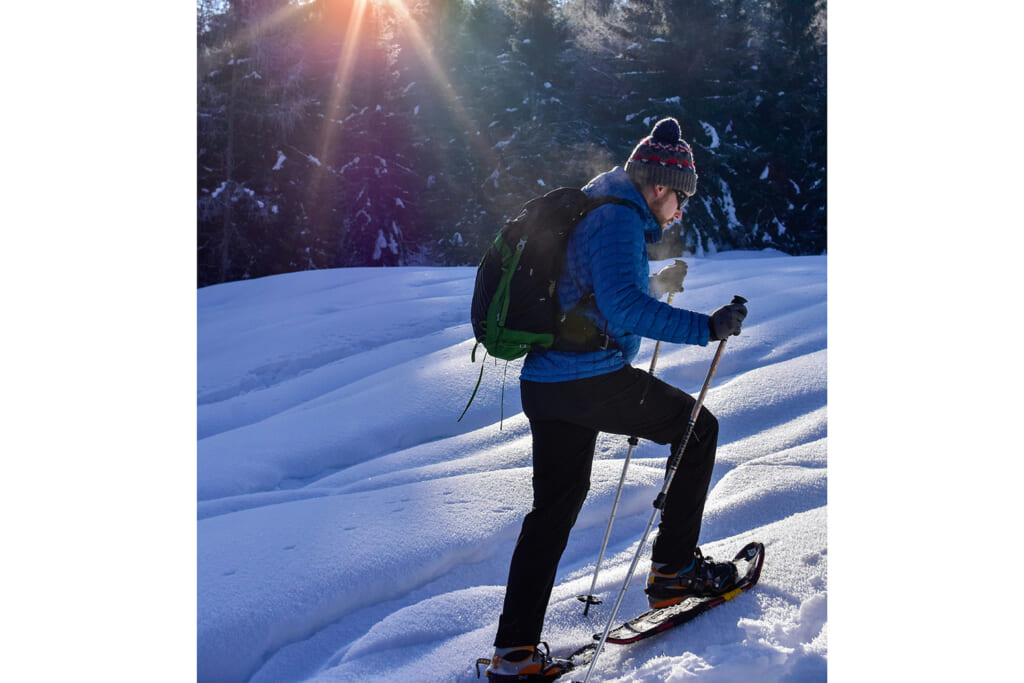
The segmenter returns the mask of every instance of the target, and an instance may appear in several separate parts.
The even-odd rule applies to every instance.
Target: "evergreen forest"
[[[699,180],[698,193],[652,254],[653,258],[770,247],[794,255],[822,253],[826,248],[826,10],[824,0],[197,0],[197,261],[199,286],[301,270],[358,266],[476,265],[497,229],[530,198],[560,186],[581,186],[595,175],[625,162],[634,146],[665,116],[676,117],[693,149]]]

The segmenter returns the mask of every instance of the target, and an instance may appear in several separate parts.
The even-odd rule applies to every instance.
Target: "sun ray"
[[[339,113],[347,103],[350,92],[352,72],[355,66],[357,51],[369,0],[354,0],[352,15],[346,30],[336,69],[332,90],[325,112],[325,118],[320,143],[320,153],[325,160],[329,157],[330,147],[335,136]]]
[[[375,11],[371,6],[387,6],[407,37],[409,45],[426,69],[429,77],[464,130],[467,143],[472,146],[477,157],[489,168],[499,168],[499,156],[476,134],[480,129],[463,106],[444,69],[424,35],[418,23],[402,0],[352,0],[351,13],[337,62],[332,90],[324,111],[324,118],[319,139],[317,157],[324,163],[313,170],[308,189],[310,201],[315,202],[319,192],[331,171],[332,151],[338,135],[344,133],[344,114],[351,96],[352,78],[359,57],[358,50],[368,41],[380,38],[364,34],[372,24],[368,19],[368,13]]]
[[[353,0],[351,12],[336,65],[329,98],[323,113],[323,121],[320,132],[317,155],[322,164],[313,169],[307,190],[308,202],[313,207],[318,201],[319,193],[332,164],[331,150],[342,123],[339,119],[340,114],[347,106],[350,94],[352,74],[355,68],[360,40],[366,40],[362,36],[366,14],[370,0]]]
[[[491,148],[481,142],[475,134],[479,127],[463,106],[444,69],[424,36],[416,19],[412,16],[403,0],[380,0],[392,8],[398,21],[409,37],[413,49],[424,65],[435,85],[444,95],[445,99],[459,121],[465,128],[468,141],[475,149],[479,158],[483,158],[490,167],[497,167],[499,162],[497,156]]]
[[[325,213],[334,202],[320,195],[335,180],[337,161],[334,157],[339,137],[346,134],[345,118],[353,96],[353,78],[367,47],[382,37],[372,32],[382,30],[378,20],[386,9],[402,31],[404,48],[410,49],[423,66],[435,92],[442,94],[442,101],[464,132],[463,139],[484,168],[501,169],[500,157],[479,133],[481,129],[464,106],[437,54],[403,0],[336,0],[338,8],[344,11],[344,34],[340,41],[335,37],[337,56],[330,90],[322,111],[322,122],[316,138],[314,155],[321,162],[312,168],[307,180],[305,207],[319,216],[313,218],[313,228],[325,237],[332,229]]]

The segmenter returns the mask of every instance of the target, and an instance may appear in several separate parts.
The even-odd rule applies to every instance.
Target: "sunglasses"
[[[674,190],[677,197],[678,207],[681,211],[691,197],[684,192],[680,190]]]

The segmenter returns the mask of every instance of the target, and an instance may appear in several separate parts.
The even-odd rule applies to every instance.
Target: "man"
[[[570,236],[566,263],[556,289],[560,307],[567,312],[582,301],[586,315],[615,341],[608,348],[584,353],[550,351],[527,354],[521,374],[521,400],[532,432],[534,505],[524,522],[512,557],[503,610],[495,640],[495,653],[487,673],[490,680],[548,680],[561,674],[564,665],[538,649],[543,621],[562,552],[587,494],[597,434],[603,432],[634,436],[678,449],[696,399],[630,364],[637,354],[642,337],[696,345],[738,334],[747,309],[732,303],[708,315],[674,308],[656,299],[664,293],[680,291],[687,267],[680,261],[650,278],[646,244],[659,241],[663,230],[681,217],[684,204],[696,192],[697,178],[691,151],[675,119],[665,118],[636,147],[625,164],[593,179],[583,190],[592,197],[616,196],[636,205],[605,204],[589,213]],[[699,417],[668,494],[653,549],[647,592],[651,606],[668,606],[692,595],[718,594],[729,590],[736,580],[735,566],[703,557],[697,545],[704,505],[714,463],[718,431],[717,419],[705,408]]]

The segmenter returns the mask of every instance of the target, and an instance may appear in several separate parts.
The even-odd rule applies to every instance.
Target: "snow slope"
[[[198,680],[203,681],[467,681],[475,678],[474,659],[490,655],[509,560],[521,519],[530,507],[530,431],[519,406],[517,362],[508,367],[503,399],[504,425],[499,429],[504,365],[488,361],[479,395],[461,423],[456,421],[477,380],[468,317],[473,268],[401,268],[315,271],[215,286],[198,290]],[[739,293],[751,301],[743,335],[729,341],[705,405],[721,420],[720,446],[701,539],[705,553],[723,559],[751,539],[766,542],[767,558],[760,587],[684,627],[632,647],[607,646],[594,673],[600,681],[733,681],[749,676],[764,681],[825,681],[827,656],[826,257],[789,257],[768,250],[690,259],[685,291],[674,304],[707,313]],[[555,654],[567,654],[602,629],[646,524],[663,472],[666,449],[642,441],[634,455],[597,590],[606,601],[584,618],[576,595],[587,592],[627,448],[625,437],[600,436],[591,492],[563,558],[543,635]],[[700,390],[714,348],[663,344],[656,374],[692,394]],[[621,617],[645,609],[643,561],[626,596]],[[647,340],[635,365],[647,369],[655,343]]]

